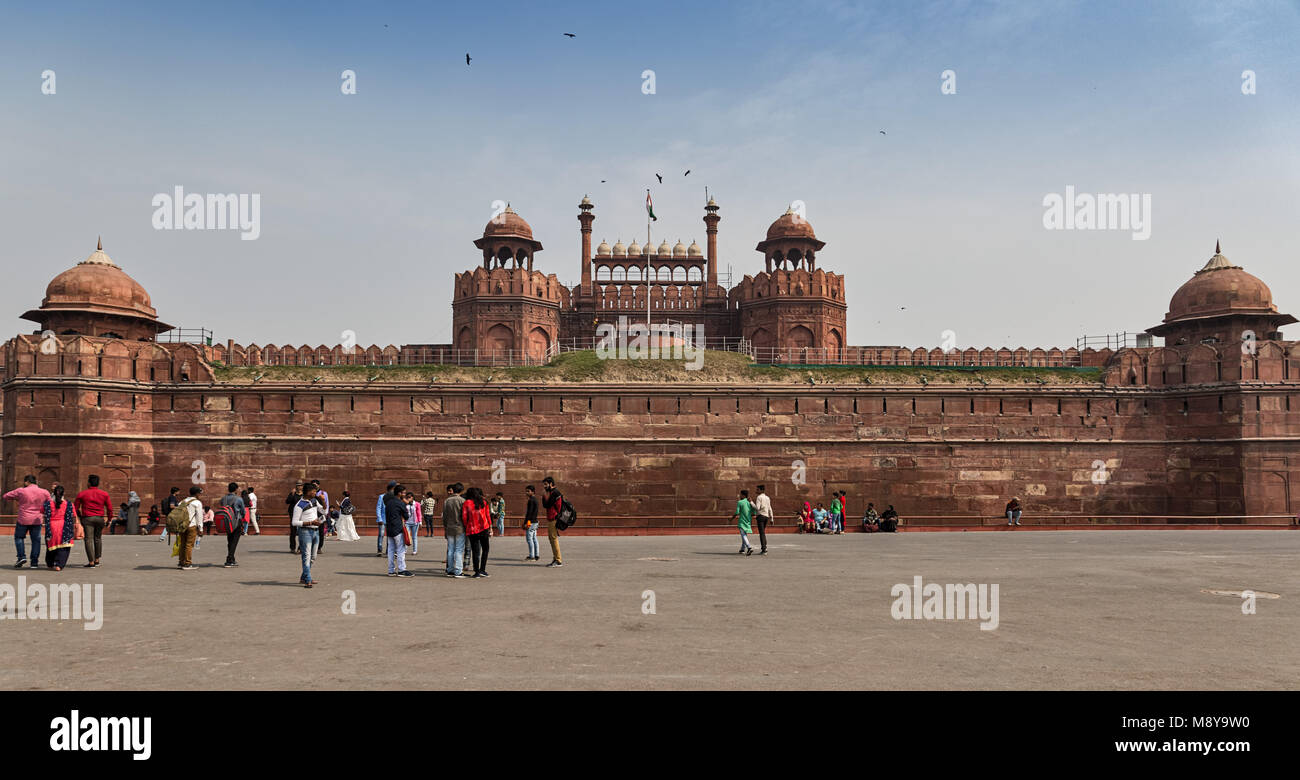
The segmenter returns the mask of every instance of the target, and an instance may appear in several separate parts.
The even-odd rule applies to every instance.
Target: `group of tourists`
[[[27,566],[26,541],[32,545],[31,568],[37,568],[42,540],[45,545],[47,567],[61,572],[77,540],[83,540],[89,569],[101,564],[103,532],[121,523],[128,533],[150,534],[162,523],[161,541],[171,543],[178,570],[194,571],[193,554],[204,536],[216,531],[227,536],[226,568],[237,567],[236,553],[241,536],[260,533],[256,488],[229,482],[225,495],[211,505],[204,504],[201,485],[191,486],[185,498],[175,486],[161,505],[151,505],[145,528],[138,528],[139,496],[132,490],[114,520],[110,495],[100,487],[100,476],[91,474],[84,489],[69,501],[62,486],[55,482],[49,491],[39,486],[34,475],[25,476],[23,486],[3,494],[3,499],[17,503],[15,538],[18,569]],[[457,483],[446,485],[440,516],[447,548],[442,573],[449,578],[486,578],[492,537],[505,534],[506,499],[500,490],[489,500],[481,488]],[[361,540],[354,521],[355,508],[348,490],[334,504],[319,479],[297,482],[285,502],[290,523],[289,550],[302,556],[300,583],[309,588],[318,583],[310,572],[328,537],[350,542]],[[419,536],[434,537],[438,502],[431,490],[422,496],[392,480],[376,502],[376,556],[387,558],[388,576],[412,577],[406,558],[419,556]],[[537,532],[544,509],[552,558],[547,567],[563,566],[558,535],[576,520],[576,514],[550,476],[543,479],[541,495],[532,484],[524,488],[525,511],[522,525],[527,551],[525,561],[540,561]],[[767,529],[775,520],[770,499],[761,483],[752,498],[748,489],[740,490],[732,519],[739,529],[742,556],[754,554],[748,535],[757,527],[761,555],[768,554]],[[848,509],[847,491],[834,490],[829,511],[823,502],[804,501],[795,519],[797,533],[842,534]],[[892,504],[881,514],[869,502],[860,523],[864,532],[895,532],[900,518]],[[1022,507],[1016,496],[1005,507],[1008,525],[1020,525]]]
[[[505,496],[499,491],[489,500],[481,488],[455,483],[446,486],[440,515],[447,548],[442,571],[446,578],[490,578],[487,568],[492,537],[505,535]],[[434,537],[437,500],[431,490],[418,500],[416,493],[394,479],[376,501],[376,556],[387,559],[387,576],[409,578],[415,575],[407,566],[407,556],[417,557],[422,527],[426,538]],[[341,502],[332,508],[318,480],[297,484],[288,499],[291,529],[291,548],[301,548],[300,584],[308,589],[321,582],[312,575],[311,568],[327,534],[349,542],[361,538],[355,531],[354,510],[348,491]],[[540,498],[534,485],[524,487],[525,513],[522,525],[527,549],[526,561],[540,561],[536,531],[542,508],[546,511],[549,539],[553,557],[548,567],[563,566],[558,535],[577,516],[549,475],[543,481]],[[467,546],[472,574],[465,575]]]
[[[22,569],[29,564],[26,551],[26,542],[31,541],[30,568],[38,568],[42,541],[46,549],[45,560],[47,567],[55,571],[62,571],[67,565],[71,551],[78,539],[83,541],[87,560],[85,568],[100,566],[102,554],[102,536],[110,517],[112,504],[108,493],[101,489],[99,475],[89,475],[87,487],[70,500],[66,499],[64,486],[54,482],[50,490],[40,487],[35,476],[29,474],[24,477],[23,486],[5,493],[2,499],[15,502],[17,513],[14,538],[17,554],[16,568]]]
[[[731,519],[737,523],[741,539],[739,554],[753,555],[753,548],[748,537],[756,524],[760,543],[759,555],[766,555],[768,551],[766,528],[774,522],[770,498],[766,493],[765,486],[759,484],[752,499],[748,489],[740,490],[735,511]],[[796,533],[842,534],[848,509],[847,492],[843,490],[834,490],[831,495],[831,507],[827,509],[824,502],[813,503],[806,500],[795,516]],[[868,503],[861,522],[862,530],[866,532],[896,532],[898,527],[899,516],[892,504],[882,513],[878,513],[873,503]],[[1017,525],[1019,516],[1017,503]]]

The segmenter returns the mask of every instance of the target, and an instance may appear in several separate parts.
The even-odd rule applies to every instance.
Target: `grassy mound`
[[[692,362],[677,360],[600,360],[594,351],[563,352],[546,366],[487,367],[435,366],[265,366],[241,368],[213,366],[217,381],[238,384],[281,382],[325,384],[355,384],[413,382],[426,383],[613,383],[755,385],[869,385],[1095,384],[1100,381],[1100,368],[995,368],[871,366],[775,366],[754,364],[747,356],[728,352],[706,352],[699,370],[691,370]]]

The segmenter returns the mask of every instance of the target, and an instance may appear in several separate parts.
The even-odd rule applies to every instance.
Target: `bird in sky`
[[[660,184],[663,180],[661,175],[657,173],[655,174]]]
[[[467,66],[471,65],[470,64],[471,58],[468,52],[465,56]]]
[[[887,134],[883,129],[878,132],[883,135],[887,135]]]
[[[571,33],[564,33],[564,36],[571,38],[575,38],[576,36],[575,34]]]
[[[684,174],[684,176],[688,176],[690,173],[691,172],[689,168]]]
[[[601,183],[606,183],[606,180],[601,180]]]

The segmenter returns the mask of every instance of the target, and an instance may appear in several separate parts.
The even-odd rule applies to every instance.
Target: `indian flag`
[[[649,188],[647,189],[646,204],[646,208],[649,218],[654,221],[658,221],[653,211],[653,204]]]

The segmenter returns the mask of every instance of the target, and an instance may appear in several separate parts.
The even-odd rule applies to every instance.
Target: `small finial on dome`
[[[1221,254],[1220,243],[1218,239],[1216,239],[1216,246],[1215,253],[1216,255]]]
[[[102,251],[102,236],[99,236],[97,242],[97,251]]]

